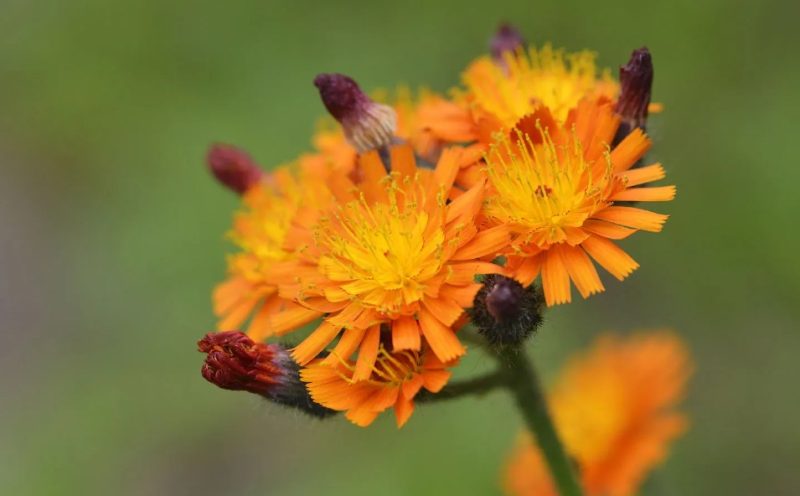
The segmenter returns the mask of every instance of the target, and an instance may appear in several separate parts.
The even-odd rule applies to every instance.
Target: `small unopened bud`
[[[644,128],[647,119],[654,73],[651,55],[646,46],[633,51],[628,63],[620,67],[620,76],[621,92],[617,103],[616,110],[621,117],[623,123],[631,130],[637,127]]]
[[[323,103],[328,111],[342,126],[348,142],[361,153],[390,145],[393,141],[397,126],[397,115],[393,108],[373,101],[363,92],[355,81],[347,76],[340,74],[319,74],[314,80],[314,85],[318,88]]]
[[[219,182],[236,193],[241,195],[260,181],[264,173],[246,152],[234,146],[221,144],[213,144],[209,150],[207,156],[207,161],[212,173]]]
[[[524,47],[526,43],[519,31],[508,23],[504,23],[499,26],[497,31],[490,41],[490,53],[496,64],[506,67],[505,57],[505,53],[509,52],[513,54],[519,49]]]
[[[484,278],[483,286],[476,295],[471,313],[472,320],[478,330],[492,345],[516,345],[521,343],[537,329],[542,321],[541,312],[544,306],[544,299],[540,290],[533,285],[527,289],[514,279],[499,275],[488,275]]]
[[[247,391],[261,396],[273,402],[299,409],[313,416],[324,417],[334,412],[312,401],[304,385],[299,379],[299,366],[293,361],[287,348],[278,344],[256,343],[243,333],[235,331],[209,333],[198,342],[198,351],[208,354],[200,372],[205,379],[223,389]]]

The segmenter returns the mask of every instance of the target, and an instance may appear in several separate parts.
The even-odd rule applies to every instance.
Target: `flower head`
[[[520,49],[515,53],[505,52],[504,57],[505,66],[499,66],[489,58],[483,56],[471,64],[465,72],[463,78],[468,94],[481,113],[497,121],[506,129],[513,127],[519,120],[542,106],[548,107],[554,117],[561,122],[565,121],[569,112],[584,98],[602,96],[614,98],[618,91],[618,85],[611,77],[609,71],[597,71],[594,52],[585,51],[569,54],[546,45],[540,49],[532,47],[526,52]]]
[[[363,92],[355,81],[346,75],[335,74],[320,74],[314,80],[314,84],[319,90],[321,98],[327,110],[342,126],[348,141],[360,152],[380,148],[391,144],[397,127],[397,115],[392,107],[374,102]]]
[[[279,297],[277,285],[272,281],[270,272],[276,264],[293,259],[297,254],[285,245],[286,238],[292,227],[292,222],[302,207],[309,208],[322,203],[329,197],[323,183],[314,174],[306,173],[301,176],[295,168],[283,167],[270,174],[270,181],[249,189],[243,197],[243,206],[234,219],[234,226],[229,236],[239,249],[236,253],[228,257],[228,278],[217,286],[213,293],[214,312],[219,318],[218,329],[222,330],[238,328],[249,319],[248,335],[257,341],[275,334],[279,334],[316,318],[316,313]]]
[[[445,365],[433,353],[410,350],[396,351],[388,351],[381,343],[378,350],[378,355],[366,379],[354,380],[356,364],[350,361],[340,359],[334,362],[316,361],[300,371],[302,380],[308,383],[308,389],[315,402],[337,411],[346,411],[345,417],[355,424],[361,426],[368,426],[382,412],[393,406],[398,427],[402,427],[410,417],[414,409],[413,399],[422,388],[434,393],[440,391],[450,378],[451,373],[445,369]]]
[[[494,62],[505,66],[505,54],[509,53],[513,54],[526,45],[526,43],[520,32],[513,26],[507,23],[503,23],[499,27],[497,31],[490,41],[490,53]]]
[[[621,92],[616,107],[617,112],[621,117],[624,124],[630,128],[644,127],[648,114],[654,73],[651,55],[646,46],[633,51],[628,63],[620,67],[620,74]]]
[[[230,145],[215,144],[208,150],[207,159],[210,170],[219,182],[238,194],[242,195],[249,189],[260,183],[265,174],[245,151]]]
[[[358,349],[359,354],[354,377],[358,380],[368,377],[376,359],[382,334],[388,332],[394,351],[410,350],[421,351],[423,338],[441,361],[447,362],[465,353],[452,328],[470,305],[480,286],[474,279],[475,274],[500,272],[502,268],[481,259],[494,256],[507,242],[506,228],[502,226],[479,231],[474,222],[483,198],[483,183],[449,200],[461,156],[459,149],[444,150],[435,170],[418,169],[410,146],[393,146],[390,155],[392,172],[388,174],[376,151],[360,156],[363,181],[356,185],[343,176],[328,184],[337,200],[330,208],[321,211],[318,220],[307,229],[294,234],[291,241],[303,256],[282,266],[276,278],[283,296],[327,316],[319,327],[294,350],[294,357],[302,364],[310,362],[343,332],[334,350],[339,357],[348,358]]]
[[[625,238],[639,230],[659,232],[668,216],[632,207],[614,205],[620,201],[668,201],[674,198],[675,186],[635,187],[664,177],[664,169],[658,164],[631,169],[650,147],[651,141],[637,128],[613,149],[608,148],[621,122],[607,100],[582,100],[564,125],[558,125],[546,106],[520,122],[511,138],[501,137],[486,157],[486,168],[489,184],[484,215],[494,224],[507,226],[513,235],[507,251],[508,267],[520,282],[527,285],[541,273],[543,290],[548,305],[570,302],[570,280],[584,298],[604,290],[591,259],[622,280],[638,267],[637,263],[611,241]]]
[[[542,322],[542,309],[544,305],[543,296],[539,288],[533,285],[527,288],[523,287],[518,281],[505,276],[492,274],[485,276],[482,287],[476,296],[470,316],[478,331],[482,335],[492,344],[503,345],[518,345],[535,332]]]
[[[294,407],[316,416],[325,416],[333,412],[311,401],[299,377],[299,367],[291,358],[288,350],[281,345],[258,343],[254,342],[243,333],[236,331],[228,331],[208,334],[198,342],[198,350],[207,354],[201,373],[205,379],[223,389],[247,391],[283,405]]]
[[[678,337],[671,332],[658,332],[623,338],[612,336],[601,337],[590,351],[573,359],[559,377],[550,397],[552,414],[568,453],[575,459],[587,496],[627,496],[635,494],[649,471],[666,457],[668,444],[686,429],[687,419],[673,408],[682,399],[691,368],[688,352]],[[525,434],[514,452],[505,473],[504,484],[509,494],[517,495],[556,496],[556,492],[541,454],[529,436]]]

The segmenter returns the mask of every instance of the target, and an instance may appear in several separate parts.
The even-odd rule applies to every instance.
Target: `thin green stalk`
[[[423,391],[416,397],[416,401],[427,402],[435,402],[453,399],[468,395],[477,395],[484,394],[500,386],[505,386],[506,374],[502,371],[497,371],[472,379],[452,382],[436,394],[433,394]]]
[[[529,428],[534,435],[549,468],[554,482],[561,496],[579,496],[583,494],[570,461],[564,450],[547,409],[547,403],[533,365],[521,347],[510,347],[499,351],[498,356],[506,373],[506,385],[512,393],[519,408]]]

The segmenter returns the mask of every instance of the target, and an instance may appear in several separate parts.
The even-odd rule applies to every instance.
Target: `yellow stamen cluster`
[[[563,122],[572,108],[585,96],[597,93],[615,95],[618,91],[618,84],[612,80],[607,70],[599,74],[595,63],[596,55],[589,51],[565,53],[563,49],[555,49],[549,44],[540,49],[530,47],[527,52],[521,49],[515,53],[505,52],[505,65],[498,65],[488,58],[481,59],[468,69],[464,76],[464,82],[477,105],[500,119],[503,125],[510,127],[539,104],[548,107],[556,119]]]

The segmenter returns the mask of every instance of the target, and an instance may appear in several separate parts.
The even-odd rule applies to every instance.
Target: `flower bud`
[[[207,159],[210,170],[219,182],[236,193],[241,195],[254,185],[259,183],[264,173],[246,152],[234,146],[221,144],[215,144],[208,150]]]
[[[278,344],[255,343],[246,335],[237,331],[208,333],[198,343],[198,350],[207,354],[201,373],[205,379],[223,389],[247,391],[261,396],[273,402],[299,409],[313,416],[322,418],[335,412],[312,401],[304,385],[299,379],[299,366],[293,361],[287,348]]]
[[[484,277],[483,286],[476,295],[471,313],[471,317],[478,330],[492,345],[517,345],[521,343],[537,329],[542,321],[541,312],[544,306],[544,299],[542,293],[535,285],[526,289],[517,280],[499,275],[488,275]]]
[[[493,61],[504,68],[506,64],[504,57],[505,52],[515,53],[519,49],[524,47],[526,43],[519,31],[508,23],[504,23],[499,26],[497,31],[490,41],[490,51]]]
[[[318,88],[323,103],[330,114],[342,125],[345,136],[350,144],[360,153],[390,145],[393,141],[397,125],[397,115],[393,108],[373,101],[363,92],[355,81],[347,76],[340,74],[320,74],[314,78],[314,85]]]
[[[639,127],[644,128],[646,123],[651,96],[651,91],[654,74],[651,55],[646,46],[633,51],[628,63],[620,67],[620,78],[621,90],[616,109],[622,120],[623,125],[627,126],[629,130]]]

